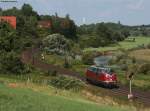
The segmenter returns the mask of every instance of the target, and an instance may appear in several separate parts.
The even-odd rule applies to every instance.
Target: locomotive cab
[[[117,76],[112,69],[107,67],[102,67],[92,66],[88,68],[86,72],[86,79],[89,81],[94,82],[92,83],[103,84],[105,86],[117,86]]]

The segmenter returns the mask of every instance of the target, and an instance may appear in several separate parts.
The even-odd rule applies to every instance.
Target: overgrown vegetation
[[[129,36],[128,32],[123,31],[125,30],[120,30],[119,27],[117,31],[112,28],[113,27],[108,27],[107,24],[103,23],[96,23],[98,24],[87,25],[83,25],[78,28],[78,32],[81,36],[80,39],[80,43],[81,47],[85,48],[90,47],[95,47],[93,48],[99,47],[103,47],[113,43],[115,43],[119,41],[121,41],[128,37]],[[120,27],[122,26],[117,26]]]
[[[66,40],[68,44],[68,39],[73,40],[77,40],[75,23],[70,18],[67,14],[65,18],[59,17],[56,13],[55,16],[46,15],[48,16],[41,15],[41,16],[35,11],[33,9],[29,4],[24,4],[21,8],[21,9],[14,7],[11,9],[4,10],[0,9],[0,16],[16,16],[17,20],[17,26],[16,30],[12,28],[9,24],[3,21],[0,22],[0,57],[1,55],[0,62],[1,60],[0,66],[0,70],[1,72],[16,73],[22,73],[26,72],[25,65],[21,62],[21,58],[20,56],[22,51],[27,48],[30,47],[37,46],[41,46],[41,39],[42,39],[49,35],[55,33],[59,33],[63,35],[57,38],[58,42],[60,39],[63,40],[62,43],[64,46],[66,46]],[[47,28],[40,28],[38,27],[38,23],[39,21],[43,21],[46,20],[50,20],[52,24],[51,23],[51,27]],[[52,41],[57,45],[56,41]],[[66,47],[64,47],[63,48],[66,50]],[[59,48],[63,46],[61,44],[61,46]]]
[[[44,37],[43,43],[44,51],[45,51],[50,54],[53,54],[64,55],[70,52],[71,48],[70,47],[69,39],[68,41],[63,35],[57,34],[52,34],[54,35],[50,35],[45,38]]]
[[[10,73],[17,74],[24,73],[26,69],[24,64],[21,62],[20,58],[19,53],[21,49],[21,47],[20,38],[18,37],[17,32],[8,25],[8,24],[4,22],[5,23],[0,23],[0,71],[4,73]]]
[[[53,77],[49,83],[51,85],[57,88],[68,90],[80,91],[78,90],[82,89],[83,85],[83,83],[79,80],[71,77],[63,76],[55,76],[57,77]]]

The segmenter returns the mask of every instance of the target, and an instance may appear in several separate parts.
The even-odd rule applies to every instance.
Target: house
[[[16,17],[14,16],[0,16],[0,22],[4,21],[9,23],[15,30],[16,28]]]
[[[51,28],[52,26],[52,22],[49,20],[46,21],[42,20],[44,21],[39,21],[38,23],[38,27],[41,28]]]

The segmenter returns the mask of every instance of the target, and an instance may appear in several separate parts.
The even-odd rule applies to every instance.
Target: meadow
[[[141,50],[137,50],[130,52],[129,56],[136,58],[138,60],[140,60],[150,62],[150,49],[139,49]]]
[[[136,48],[143,45],[147,45],[150,44],[150,37],[130,37],[129,39],[128,37],[127,39],[116,44],[111,44],[110,46],[95,48],[85,48],[84,51],[115,51],[121,49],[129,50],[130,49]],[[134,38],[135,38],[135,41],[130,40],[130,39],[131,38],[131,39]]]

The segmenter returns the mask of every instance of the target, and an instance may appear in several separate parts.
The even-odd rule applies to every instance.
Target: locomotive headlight
[[[107,78],[109,78],[109,75],[107,74],[104,76]]]

